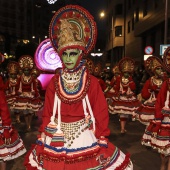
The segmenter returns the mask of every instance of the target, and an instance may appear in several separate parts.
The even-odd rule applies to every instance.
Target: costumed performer
[[[35,116],[37,119],[38,115],[38,114],[36,113],[41,112],[42,109],[41,109],[43,106],[44,95],[42,84],[40,80],[38,78],[40,75],[40,71],[39,69],[35,67],[35,69],[34,67],[31,71],[31,74],[34,79],[36,83],[37,94],[37,98],[36,96],[32,101],[33,104],[36,105],[37,105],[38,102],[38,106],[35,111],[35,108],[34,110]]]
[[[19,135],[17,131],[13,128],[8,107],[5,95],[5,87],[1,75],[0,78],[0,97],[1,95],[0,104],[0,168],[1,170],[5,170],[6,168],[6,162],[10,160],[14,159],[22,155],[26,152],[26,150],[23,144],[23,142]],[[0,63],[1,65],[3,55],[2,57],[2,54],[0,57]]]
[[[169,170],[170,168],[170,107],[170,101],[169,103],[170,98],[169,93],[170,95],[170,78],[169,78],[165,81],[164,81],[158,94],[155,105],[155,119],[151,121],[149,125],[146,129],[142,139],[142,144],[146,145],[147,146],[151,146],[152,148],[157,150],[161,155],[161,161],[162,159],[161,166],[161,170],[166,170],[166,168]],[[169,75],[170,71],[170,47],[169,47],[165,50],[163,58],[164,69],[168,72]]]
[[[97,79],[88,72],[82,59],[83,55],[87,55],[95,45],[97,33],[96,23],[94,21],[90,13],[82,7],[75,5],[68,5],[58,10],[52,19],[50,26],[50,38],[53,46],[61,58],[63,63],[63,69],[51,79],[46,92],[44,109],[42,118],[43,122],[40,128],[41,135],[38,138],[37,143],[26,156],[25,161],[26,170],[38,169],[39,170],[52,170],[56,169],[65,170],[73,170],[77,169],[82,170],[99,169],[116,170],[129,170],[133,169],[133,166],[128,155],[126,155],[120,151],[117,147],[110,143],[106,137],[111,133],[108,127],[109,118],[107,108],[107,104],[103,93]]]
[[[114,103],[114,112],[119,114],[120,118],[121,133],[123,134],[126,133],[126,128],[125,130],[126,123],[129,117],[131,116],[132,118],[133,119],[136,114],[135,112],[137,108],[138,108],[140,104],[135,93],[136,86],[135,83],[132,78],[132,73],[133,75],[135,63],[133,59],[129,57],[124,57],[126,58],[122,58],[119,62],[119,69],[121,73],[121,75],[117,77],[116,81],[115,90],[116,94],[117,92],[117,99],[113,101]]]
[[[95,66],[93,75],[97,78],[103,92],[105,92],[105,91],[107,87],[105,82],[101,77],[102,66],[101,63],[97,63]]]
[[[9,108],[14,114],[16,119],[16,123],[20,123],[20,110],[16,109],[15,108],[15,104],[17,95],[19,88],[19,74],[18,76],[19,70],[19,66],[18,62],[14,61],[12,61],[8,63],[7,68],[8,73],[9,77],[7,81],[5,83],[6,98]]]
[[[22,70],[22,74],[20,77],[19,87],[17,99],[15,104],[15,108],[21,111],[24,116],[26,125],[26,130],[28,133],[31,129],[31,125],[32,119],[33,114],[42,107],[42,103],[40,102],[35,102],[36,99],[39,98],[39,94],[37,86],[37,84],[34,77],[31,74],[31,70],[33,69],[34,65],[33,59],[31,56],[27,55],[24,55],[20,57],[18,62],[20,67]]]
[[[118,99],[117,95],[119,94],[115,91],[115,88],[117,81],[116,81],[118,76],[120,76],[120,72],[119,67],[118,65],[115,65],[112,70],[113,74],[114,74],[108,86],[108,90],[105,94],[106,99],[108,104],[108,109],[109,113],[113,114],[117,114],[114,112],[114,101]]]
[[[142,101],[141,102],[141,106],[137,109],[136,114],[137,112],[137,118],[141,123],[145,125],[149,125],[149,122],[154,119],[155,109],[155,104],[158,93],[164,80],[163,64],[162,63],[161,59],[155,56],[151,56],[150,58],[149,56],[145,62],[145,68],[151,75],[151,76],[145,83],[141,92]]]

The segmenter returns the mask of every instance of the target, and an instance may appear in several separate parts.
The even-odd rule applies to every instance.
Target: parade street
[[[155,151],[151,149],[141,145],[140,143],[140,139],[144,131],[145,127],[144,125],[137,121],[131,121],[130,119],[127,125],[127,133],[123,135],[121,134],[120,133],[120,127],[118,117],[117,115],[110,115],[110,121],[109,126],[111,130],[111,134],[109,138],[112,143],[116,146],[120,148],[124,153],[130,153],[131,155],[131,159],[134,165],[134,170],[159,170],[161,161],[160,160],[160,155]],[[22,138],[27,149],[27,151],[30,149],[31,145],[35,143],[36,139],[36,135],[38,134],[38,130],[39,126],[41,123],[41,117],[42,116],[38,115],[38,118],[33,117],[32,128],[31,132],[25,133],[25,128],[24,119],[21,121],[24,122],[19,125],[20,124],[14,124],[15,127],[18,131],[21,137]],[[11,161],[7,162],[7,170],[25,170],[25,168],[23,164],[24,158],[25,155]]]

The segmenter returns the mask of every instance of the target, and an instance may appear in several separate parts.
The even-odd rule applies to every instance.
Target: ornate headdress
[[[93,75],[94,70],[95,66],[94,68],[94,63],[93,62],[90,58],[86,58],[85,61],[85,65],[88,69],[91,75],[92,73]]]
[[[124,57],[126,58],[122,58],[119,62],[119,70],[122,72],[126,72],[133,73],[133,71],[134,73],[135,63],[133,59],[129,57]]]
[[[163,63],[164,67],[166,70],[166,71],[170,72],[170,47],[168,47],[164,52],[163,59]]]
[[[119,74],[120,73],[119,66],[117,65],[115,65],[112,69],[113,74]]]
[[[147,72],[151,75],[154,74],[156,68],[159,67],[163,67],[161,59],[155,56],[151,56],[146,59],[144,65],[145,63],[145,68]]]
[[[58,10],[53,17],[49,27],[50,35],[50,39],[55,50],[58,52],[59,56],[61,56],[64,50],[70,48],[77,48],[82,50],[87,54],[91,51],[94,46],[96,42],[97,33],[96,24],[93,19],[93,16],[85,9],[79,6],[75,5],[68,5]]]
[[[101,63],[97,63],[95,66],[94,71],[94,76],[99,76],[101,72],[102,68],[102,67]]]
[[[37,68],[33,68],[31,71],[31,75],[34,74],[36,75],[37,78],[40,74],[40,70]]]
[[[7,67],[8,73],[13,74],[11,73],[16,74],[17,74],[19,70],[19,64],[16,62],[14,61],[12,61],[8,63]]]
[[[26,68],[32,69],[34,66],[33,58],[31,56],[27,55],[24,55],[20,57],[18,62],[19,62],[20,69],[21,68],[23,69]]]

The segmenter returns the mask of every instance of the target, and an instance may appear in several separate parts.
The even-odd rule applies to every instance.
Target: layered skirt
[[[0,117],[0,160],[6,161],[14,159],[22,155],[26,152],[26,150],[24,146],[23,142],[16,130],[14,128],[10,127],[9,131],[10,137],[10,144],[7,145],[5,142],[5,138],[3,134],[4,132],[4,130],[2,126],[2,121]]]
[[[149,105],[150,104],[146,104],[144,103],[137,109],[136,114],[137,112],[137,118],[141,123],[145,125],[149,125],[149,122],[154,119],[155,109],[155,105],[154,103]]]
[[[32,113],[37,111],[43,107],[43,103],[40,99],[39,97],[34,97],[34,95],[30,92],[23,92],[23,94],[19,96],[18,95],[14,104],[13,103],[13,108],[19,110],[24,110],[28,111],[25,113]]]
[[[97,139],[96,138],[92,130],[89,129],[88,124],[86,124],[84,119],[79,121],[71,123],[62,123],[62,128],[61,128],[64,133],[60,135],[53,131],[55,129],[53,125],[48,125],[45,131],[46,137],[44,138],[39,137],[36,145],[32,147],[32,148],[25,158],[25,165],[27,170],[52,170],[56,169],[65,170],[77,170],[75,169],[84,170],[99,170],[103,169],[118,170],[132,170],[133,166],[131,162],[128,154],[126,155],[120,151],[120,150],[109,142],[103,142]]]
[[[116,100],[114,100],[114,112],[120,114],[130,115],[134,116],[136,115],[136,111],[138,108],[140,104],[140,103],[137,98],[133,95],[132,96],[120,95],[118,99]]]
[[[142,138],[142,143],[143,145],[152,147],[152,148],[157,150],[160,153],[166,156],[170,156],[170,117],[166,115],[165,117],[164,115],[164,119],[163,119],[158,132],[156,135],[153,135],[153,133],[152,129],[153,129],[155,125],[151,123],[149,125],[146,129],[144,134]]]

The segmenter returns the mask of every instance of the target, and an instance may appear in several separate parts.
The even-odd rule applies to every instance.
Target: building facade
[[[108,63],[110,61],[112,65],[116,64],[122,57],[131,57],[138,63],[143,63],[144,59],[145,50],[144,49],[148,46],[152,46],[153,50],[152,56],[153,55],[160,57],[160,44],[170,44],[170,26],[168,21],[170,17],[170,3],[167,4],[168,0],[143,0],[139,1],[133,0],[107,0],[107,29],[111,30],[107,35],[107,40],[106,47]]]
[[[31,42],[38,44],[37,45],[43,40],[47,38],[49,33],[49,24],[53,15],[56,10],[65,5],[65,1],[64,0],[55,4],[51,5],[45,0],[13,0],[9,1],[5,0],[0,0],[0,52],[15,55],[16,46],[20,43],[24,43]]]

